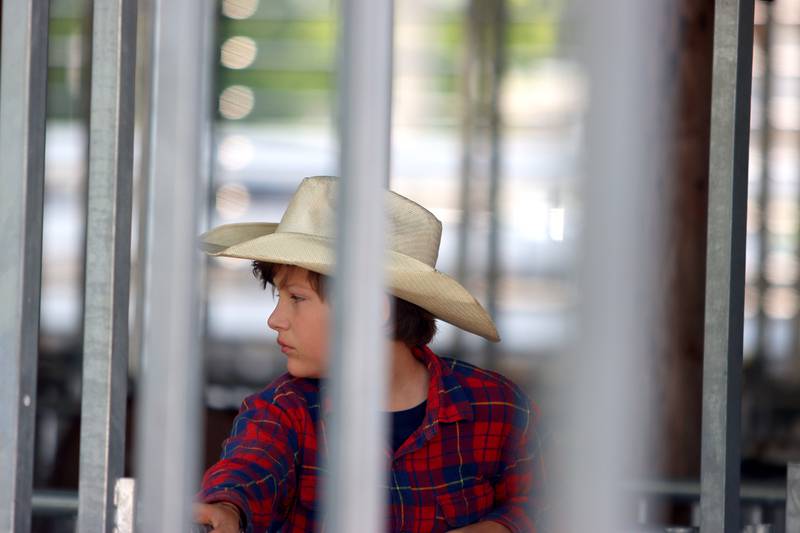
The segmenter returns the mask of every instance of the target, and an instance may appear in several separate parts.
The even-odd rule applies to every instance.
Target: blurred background
[[[391,188],[429,208],[444,224],[437,268],[461,280],[494,316],[504,342],[494,345],[442,323],[432,346],[438,354],[462,359],[500,371],[524,386],[548,413],[547,389],[559,380],[554,364],[571,343],[570,316],[574,307],[575,236],[579,227],[576,192],[587,100],[585,74],[571,53],[574,44],[565,29],[574,15],[565,0],[404,0],[396,3]],[[302,177],[337,173],[336,114],[337,4],[328,0],[220,0],[217,11],[212,102],[215,113],[212,180],[207,203],[210,226],[228,222],[277,221]],[[757,1],[753,72],[744,351],[743,481],[767,488],[784,484],[786,462],[800,459],[800,250],[798,238],[800,194],[800,0]],[[667,162],[661,170],[666,216],[663,246],[659,246],[658,303],[663,315],[663,332],[652,340],[652,369],[632,386],[656,399],[648,424],[660,435],[661,449],[633,484],[636,491],[661,491],[661,503],[633,520],[691,524],[697,512],[672,484],[657,490],[641,481],[696,483],[699,478],[701,392],[713,0],[679,0],[654,35],[665,47],[669,70],[657,80],[665,90]],[[75,492],[78,484],[82,321],[91,19],[91,0],[51,0],[42,305],[35,472],[35,490]],[[247,262],[216,257],[209,262],[206,299],[206,465],[214,461],[242,398],[286,370],[283,358],[265,321],[275,304],[270,293],[259,288]],[[147,129],[149,1],[141,0],[137,110],[131,323],[133,332],[141,330],[141,215],[145,199],[142,147]],[[74,514],[35,510],[34,531],[72,531]],[[137,380],[140,347],[134,333],[130,359],[131,384]],[[756,500],[749,511],[770,518],[771,507]],[[135,419],[136,402],[131,398],[128,419]]]

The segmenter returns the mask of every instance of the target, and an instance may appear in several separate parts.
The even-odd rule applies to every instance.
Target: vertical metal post
[[[119,478],[115,484],[114,497],[115,512],[114,517],[114,528],[113,533],[133,533],[135,501],[135,480],[131,478]]]
[[[123,476],[128,365],[128,318],[130,263],[131,197],[133,153],[134,79],[137,10],[135,0],[95,0],[93,17],[91,102],[90,113],[88,207],[86,233],[86,275],[84,324],[78,531],[111,531],[114,524],[114,491],[116,480]]]
[[[2,3],[2,39],[0,63],[0,244],[5,252],[0,257],[0,397],[0,530],[26,533],[30,530],[33,462],[41,275],[43,183],[44,179],[45,113],[47,68],[48,2],[32,2],[25,0],[7,0]]]
[[[772,77],[771,54],[772,47],[773,5],[772,1],[768,1],[763,3],[766,15],[764,23],[764,37],[763,58],[764,70],[762,84],[762,114],[760,127],[761,131],[760,145],[761,153],[761,167],[759,208],[760,214],[759,247],[759,271],[758,290],[759,296],[756,351],[756,357],[763,359],[767,357],[767,330],[769,322],[764,305],[765,297],[769,285],[766,275],[766,265],[770,244],[770,233],[768,227],[768,214],[770,199],[770,156],[772,135],[769,108],[771,100]]]
[[[133,213],[139,217],[135,218],[137,239],[132,263],[131,284],[134,289],[133,298],[129,362],[129,372],[132,381],[138,382],[141,364],[144,323],[145,277],[145,270],[147,262],[147,249],[148,223],[147,210],[149,181],[147,174],[150,167],[151,143],[151,119],[152,85],[154,48],[155,44],[154,7],[155,0],[139,0],[138,11],[139,22],[137,36],[136,109],[136,122],[139,127],[137,140],[141,155],[139,159],[138,171],[133,178]]]
[[[480,23],[476,22],[475,1],[468,3],[465,24],[465,51],[461,71],[461,115],[460,119],[461,135],[460,183],[458,204],[460,211],[456,257],[456,279],[464,286],[469,286],[468,279],[469,234],[472,223],[472,203],[473,189],[472,185],[474,170],[473,154],[476,143],[475,127],[476,115],[473,103],[476,97],[477,84],[474,80],[477,60],[480,48],[476,28]],[[460,355],[463,350],[463,334],[460,329],[456,329],[453,349]]]
[[[461,158],[459,204],[461,212],[457,248],[457,277],[461,283],[468,284],[469,245],[475,212],[485,210],[489,217],[487,234],[486,297],[487,312],[494,317],[497,311],[497,291],[500,272],[499,227],[499,213],[498,209],[501,179],[501,121],[499,105],[500,85],[504,67],[505,51],[506,0],[471,0],[468,5],[466,19],[466,47],[462,73]],[[494,362],[491,356],[496,352],[497,344],[487,341],[480,364],[492,366]],[[463,332],[456,329],[454,352],[463,355]]]
[[[331,531],[371,533],[385,529],[385,493],[379,488],[385,485],[385,421],[382,413],[387,401],[387,345],[381,322],[384,275],[384,197],[389,175],[393,30],[393,2],[389,0],[345,0],[342,4],[341,20],[343,24],[340,71],[341,81],[341,145],[340,160],[342,179],[338,205],[337,262],[334,290],[333,361],[331,365],[331,395],[334,408],[330,426],[329,475],[325,481],[325,525]]]
[[[502,128],[499,103],[501,84],[505,60],[505,42],[506,4],[505,0],[494,0],[489,6],[492,21],[487,62],[488,92],[488,103],[486,111],[488,118],[487,132],[489,148],[489,189],[488,210],[490,218],[488,240],[488,264],[486,276],[487,288],[486,301],[488,314],[497,320],[498,304],[498,287],[501,274],[499,233],[500,229],[500,209]],[[488,341],[484,343],[487,362],[490,367],[495,367],[497,363],[494,357],[497,347],[496,343]]]
[[[754,10],[753,0],[717,0],[715,6],[708,216],[706,296],[703,387],[701,471],[701,530],[705,533],[739,531],[740,427],[743,311],[747,187]]]
[[[663,138],[670,128],[663,124],[663,95],[658,93],[666,59],[658,37],[670,2],[641,2],[637,0],[576,0],[572,7],[581,18],[576,20],[581,55],[585,68],[588,96],[584,155],[582,159],[580,262],[578,266],[579,300],[575,349],[561,357],[558,405],[564,409],[558,449],[556,495],[552,503],[556,510],[554,530],[578,533],[589,532],[604,533],[623,530],[636,500],[614,489],[629,472],[641,471],[656,440],[646,433],[642,418],[648,414],[648,396],[637,386],[652,367],[652,336],[660,324],[656,302],[655,258],[662,242],[661,216],[665,208],[659,202]]]
[[[198,486],[200,464],[199,445],[201,433],[202,383],[204,355],[200,344],[201,316],[200,296],[205,263],[195,245],[210,172],[209,158],[211,124],[210,83],[215,5],[214,0],[156,0],[153,11],[155,35],[151,100],[151,148],[148,173],[149,203],[145,285],[145,322],[140,386],[138,392],[139,406],[136,472],[138,497],[136,527],[138,531],[187,531],[190,518],[191,498]]]
[[[800,464],[796,463],[789,463],[787,466],[787,485],[785,517],[785,533],[800,533]]]

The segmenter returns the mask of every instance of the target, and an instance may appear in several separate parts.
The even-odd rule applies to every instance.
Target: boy
[[[464,287],[435,269],[442,224],[422,206],[389,191],[386,202],[389,221],[387,275],[388,302],[385,323],[391,329],[389,410],[391,414],[391,443],[387,443],[387,456],[392,459],[388,487],[390,500],[387,530],[405,532],[535,532],[528,507],[543,482],[535,430],[537,414],[530,401],[514,384],[499,375],[468,364],[436,356],[427,346],[434,334],[436,317],[493,341],[500,340],[491,319]],[[333,264],[333,238],[336,178],[316,177],[302,181],[279,224],[230,224],[203,234],[203,248],[210,254],[253,260],[254,274],[280,297],[267,325],[278,333],[278,343],[287,360],[287,372],[260,392],[245,399],[218,462],[205,473],[194,520],[212,526],[214,532],[271,531],[305,532],[319,529],[317,485],[326,454],[321,388],[328,369],[328,328],[331,311],[324,292]]]

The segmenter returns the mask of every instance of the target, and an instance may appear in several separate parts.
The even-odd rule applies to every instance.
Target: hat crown
[[[442,228],[441,223],[431,212],[415,202],[391,191],[387,191],[385,199],[388,226],[386,236],[386,246],[389,250],[412,257],[434,268],[437,260]],[[338,179],[330,176],[317,176],[304,179],[293,196],[277,228],[275,233],[299,233],[331,239],[335,238]]]

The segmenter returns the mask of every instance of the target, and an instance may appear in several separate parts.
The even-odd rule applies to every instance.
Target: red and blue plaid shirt
[[[387,445],[386,453],[391,460],[388,490],[390,532],[442,532],[487,520],[498,522],[513,532],[536,532],[534,505],[542,486],[544,472],[536,428],[539,412],[519,388],[500,375],[460,361],[439,358],[425,346],[413,352],[427,365],[430,375],[427,409],[423,423],[393,454]],[[204,474],[199,500],[209,503],[226,501],[237,505],[245,514],[248,532],[274,531],[303,532],[318,530],[317,497],[325,451],[325,425],[320,419],[320,396],[318,380],[295,378],[285,373],[262,391],[245,399],[228,438],[224,443],[221,459]]]

